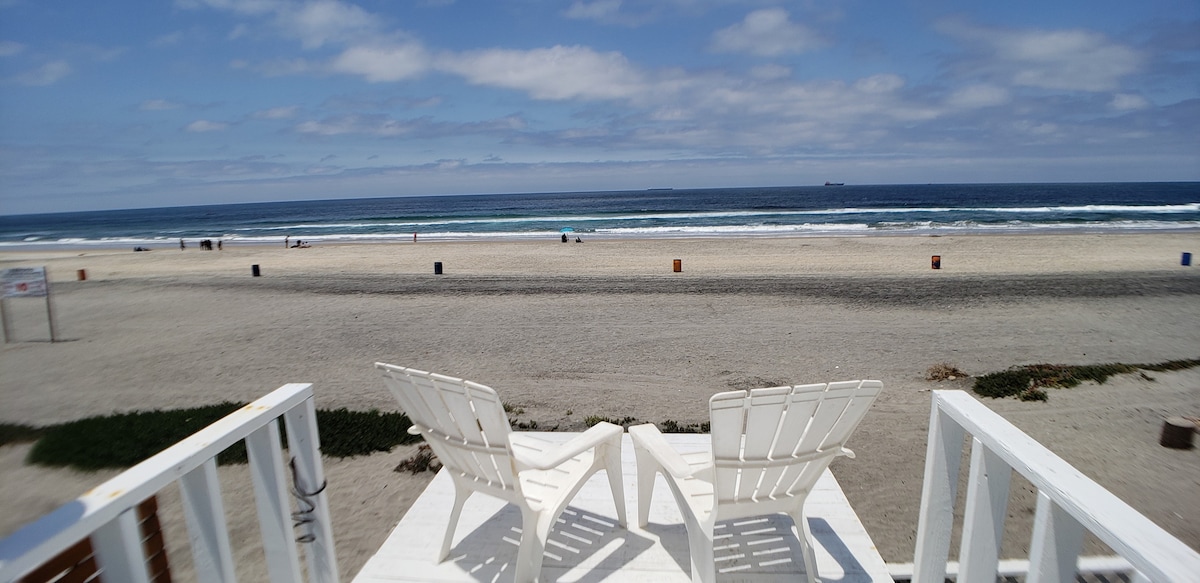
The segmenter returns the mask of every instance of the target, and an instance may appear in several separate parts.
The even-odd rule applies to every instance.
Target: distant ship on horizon
[[[826,181],[823,186],[844,186],[845,184],[846,183],[840,182],[834,182]]]

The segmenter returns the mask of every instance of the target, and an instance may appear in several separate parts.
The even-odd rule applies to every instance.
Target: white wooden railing
[[[942,582],[946,576],[964,433],[972,435],[972,449],[957,572],[957,582],[995,582],[998,571],[1000,547],[1012,470],[1019,472],[1039,490],[1025,582],[1030,583],[1074,581],[1085,528],[1105,543],[1134,569],[1133,581],[1180,582],[1200,580],[1200,555],[963,391],[934,391],[912,579],[913,583]]]
[[[333,583],[338,578],[318,436],[311,384],[287,384],[130,469],[0,541],[0,583],[15,580],[84,538],[92,538],[96,559],[106,581],[149,583],[134,507],[176,480],[179,486],[198,581],[207,582],[235,582],[233,557],[218,480],[215,456],[241,439],[246,442],[269,581],[295,583],[307,580],[313,583]],[[313,508],[301,508],[307,520],[294,529],[289,489],[294,487],[305,495]],[[295,469],[290,472],[284,462],[278,419],[284,417],[289,451]],[[299,547],[304,549],[307,569],[300,568]]]

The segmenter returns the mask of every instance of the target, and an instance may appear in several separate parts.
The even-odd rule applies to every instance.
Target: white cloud
[[[981,53],[964,68],[971,72],[996,75],[1010,84],[1056,90],[1099,92],[1117,88],[1121,78],[1137,71],[1145,59],[1136,49],[1113,42],[1102,34],[1084,30],[1012,30],[975,26],[956,20],[948,20],[938,24],[940,30],[977,47]]]
[[[197,8],[204,6],[217,9],[226,10],[245,15],[259,15],[281,9],[284,4],[285,0],[175,0],[176,5],[186,8]]]
[[[416,76],[425,71],[429,65],[430,58],[421,46],[414,43],[400,45],[384,46],[362,46],[350,47],[344,51],[331,62],[330,67],[334,72],[361,75],[371,82],[393,82]]]
[[[18,84],[32,86],[47,86],[55,83],[70,74],[73,70],[69,63],[63,60],[56,60],[45,64],[37,68],[20,74],[16,76],[15,80]]]
[[[1147,99],[1140,95],[1134,94],[1115,94],[1109,105],[1110,109],[1121,112],[1145,109],[1152,105]]]
[[[249,17],[266,17],[286,36],[300,40],[303,46],[309,49],[318,48],[329,43],[342,43],[373,38],[380,32],[381,19],[356,5],[336,0],[308,0],[297,2],[285,0],[176,0],[177,5],[187,8],[207,7]],[[236,38],[246,35],[245,24],[238,24],[231,33],[230,38]]]
[[[305,48],[317,48],[329,42],[346,42],[374,35],[379,30],[379,22],[377,18],[357,6],[333,0],[316,0],[278,10],[277,24],[289,34],[300,39]]]
[[[141,111],[162,111],[178,109],[184,106],[178,103],[162,99],[152,99],[143,101],[138,108]]]
[[[229,124],[222,122],[217,122],[206,120],[196,120],[186,126],[185,130],[194,133],[201,133],[226,130],[228,128]]]
[[[989,84],[977,84],[961,88],[951,94],[946,101],[947,105],[957,108],[972,109],[1008,104],[1011,100],[1011,94],[1007,89]]]
[[[799,54],[824,47],[828,43],[819,33],[801,24],[790,22],[788,11],[777,8],[757,10],[748,14],[742,22],[716,32],[712,39],[712,50],[718,52],[747,53],[759,56],[778,56],[788,54]]]
[[[580,0],[576,0],[567,10],[564,14],[567,18],[589,20],[603,20],[614,17],[618,13],[622,3],[622,0],[597,0],[593,2],[585,2]]]
[[[905,83],[903,79],[899,76],[894,74],[880,74],[860,79],[854,83],[854,88],[861,92],[870,94],[889,93],[893,92],[903,87]]]
[[[12,41],[0,41],[0,57],[6,57],[18,54],[24,51],[26,45]]]
[[[294,130],[299,133],[332,136],[348,134],[364,134],[385,137],[394,137],[410,133],[414,130],[408,123],[380,116],[369,116],[347,115],[320,121],[306,121],[295,126]]]
[[[519,50],[492,49],[446,56],[439,61],[438,68],[461,75],[474,84],[526,91],[534,98],[547,100],[588,99],[617,99],[634,97],[645,90],[643,75],[633,67],[624,56],[617,52],[599,53],[587,47],[575,46],[555,46],[547,49]]]
[[[255,112],[252,116],[257,119],[286,119],[294,117],[298,113],[300,108],[297,106],[285,106],[272,108]]]

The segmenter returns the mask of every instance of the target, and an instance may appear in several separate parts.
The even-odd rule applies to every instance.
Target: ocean
[[[312,244],[411,240],[415,232],[421,240],[507,240],[559,238],[563,232],[586,239],[708,237],[766,237],[1057,232],[1148,232],[1200,230],[1200,182],[1180,183],[998,184],[986,185],[866,185],[690,189],[659,189],[640,191],[433,196],[257,203],[107,211],[0,216],[0,248],[176,246],[179,240],[218,239],[227,244],[277,243],[287,237]]]

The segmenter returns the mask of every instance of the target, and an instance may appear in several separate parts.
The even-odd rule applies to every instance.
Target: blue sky
[[[0,0],[0,214],[372,196],[819,184],[827,180],[857,183],[1124,181],[1200,180],[1200,3],[1193,0],[1051,0],[994,2],[822,0],[784,2],[748,0],[156,0],[62,1]]]

